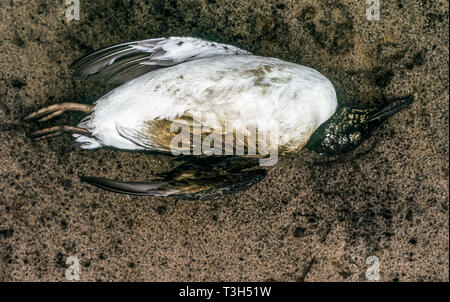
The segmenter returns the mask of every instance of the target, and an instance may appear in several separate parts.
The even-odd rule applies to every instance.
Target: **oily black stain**
[[[387,63],[383,66],[379,65],[380,66],[377,66],[371,70],[366,72],[365,76],[366,76],[368,81],[372,83],[375,87],[377,87],[381,90],[382,90],[388,86],[394,78],[395,77],[395,73],[391,67],[391,63]]]
[[[38,15],[47,14],[50,12],[49,4],[48,4],[46,0],[41,0],[38,2],[37,13]]]
[[[417,52],[411,57],[411,59],[405,64],[405,68],[409,70],[411,70],[415,67],[419,67],[425,64],[425,50],[421,50]]]
[[[370,251],[376,251],[381,248],[380,242],[385,241],[389,242],[394,234],[393,222],[394,218],[399,216],[398,207],[394,206],[399,203],[397,192],[387,189],[380,190],[369,183],[361,180],[364,174],[357,164],[350,164],[351,160],[343,161],[338,163],[335,168],[316,164],[311,165],[311,175],[307,178],[315,180],[310,183],[311,189],[318,194],[318,200],[324,200],[329,205],[333,205],[333,217],[339,225],[343,226],[346,234],[346,242],[347,246],[357,246],[362,239]],[[338,167],[342,165],[347,165],[346,170]]]
[[[3,229],[5,230],[0,230],[0,236],[4,238],[9,238],[13,236],[14,232],[14,230],[12,229]]]
[[[13,38],[13,43],[17,46],[22,48],[25,47],[26,43],[21,36],[17,33],[16,32],[14,39]]]
[[[303,29],[311,36],[313,40],[320,48],[324,48],[332,55],[348,53],[354,46],[353,37],[354,33],[353,32],[354,29],[352,17],[344,4],[337,3],[333,3],[325,8],[323,3],[318,3],[318,9],[314,6],[306,6],[300,13],[298,19]],[[339,18],[333,18],[333,13],[339,16]]]
[[[375,74],[375,78],[374,79],[375,85],[381,88],[384,88],[388,86],[392,80],[394,78],[395,74],[393,71],[388,69],[389,70],[383,70]]]
[[[439,25],[449,18],[448,12],[447,14],[430,13],[426,13],[425,16],[427,24],[427,26],[425,27],[432,28],[433,28]]]
[[[27,85],[26,80],[20,78],[16,78],[11,81],[11,85],[14,89],[15,88],[19,90],[23,88],[22,87],[26,86]]]
[[[67,267],[65,261],[65,255],[60,252],[58,252],[55,258],[55,267],[58,268],[65,268]]]

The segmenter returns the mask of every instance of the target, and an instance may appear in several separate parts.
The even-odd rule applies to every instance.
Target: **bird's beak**
[[[377,126],[381,122],[387,118],[397,113],[411,104],[416,96],[416,94],[412,95],[410,95],[396,100],[388,105],[377,111],[369,115],[368,122],[370,127],[371,126]]]

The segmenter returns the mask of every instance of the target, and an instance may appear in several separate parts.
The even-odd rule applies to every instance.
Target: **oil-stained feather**
[[[207,198],[242,191],[247,189],[252,185],[262,180],[266,175],[266,170],[262,169],[257,169],[258,161],[253,159],[246,159],[232,156],[226,157],[213,157],[199,158],[191,157],[185,162],[181,164],[169,172],[157,174],[157,179],[147,182],[123,182],[96,177],[80,176],[81,180],[97,187],[114,192],[124,194],[146,196],[180,196],[188,198]]]
[[[217,178],[213,184],[210,188],[195,192],[188,192],[177,194],[171,195],[175,197],[179,196],[186,199],[201,200],[208,200],[222,197],[225,195],[232,194],[244,191],[248,189],[255,184],[263,180],[267,174],[267,171],[263,169],[254,169],[256,170],[243,171],[239,173],[232,173],[224,177]],[[227,178],[232,181],[227,181],[226,178]]]

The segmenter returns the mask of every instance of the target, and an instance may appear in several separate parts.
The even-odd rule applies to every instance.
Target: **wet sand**
[[[367,257],[376,256],[380,260],[380,281],[449,281],[449,231],[448,40],[448,1],[381,1],[380,21],[367,21],[365,1],[219,1],[213,0],[177,1],[81,1],[80,21],[66,21],[64,1],[0,1],[0,122],[0,281],[65,281],[66,257],[75,256],[80,259],[81,281],[366,281]],[[103,191],[79,182],[78,175],[93,175],[122,180],[146,181],[155,173],[168,170],[174,165],[168,157],[108,150],[86,151],[75,149],[71,136],[64,136],[48,141],[34,142],[28,137],[32,131],[53,125],[76,124],[84,115],[71,113],[42,125],[21,123],[24,116],[44,106],[65,101],[92,102],[113,87],[104,83],[91,83],[72,77],[68,66],[73,60],[98,48],[126,41],[172,35],[194,36],[236,45],[259,55],[276,57],[315,68],[328,77],[335,86],[341,103],[360,107],[379,106],[393,98],[417,92],[415,102],[378,129],[370,139],[352,153],[337,159],[326,159],[304,149],[295,156],[282,158],[263,181],[242,193],[208,201],[125,196]]]

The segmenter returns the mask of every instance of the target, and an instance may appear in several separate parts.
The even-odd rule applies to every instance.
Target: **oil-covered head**
[[[354,109],[343,106],[339,107],[336,113],[316,130],[311,137],[306,147],[322,155],[328,155],[332,156],[346,153],[354,149],[370,136],[371,132],[383,122],[387,118],[393,115],[409,105],[413,100],[413,96],[407,96],[407,97],[399,99],[382,108],[381,110],[373,109]]]

